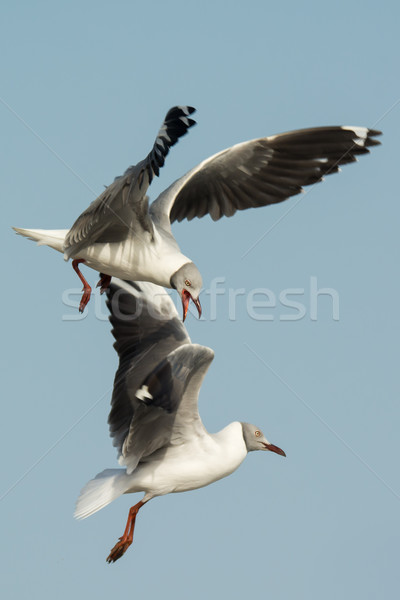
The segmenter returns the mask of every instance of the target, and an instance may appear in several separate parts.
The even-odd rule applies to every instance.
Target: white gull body
[[[171,446],[160,452],[154,454],[148,462],[144,461],[140,463],[130,475],[125,471],[118,473],[118,486],[127,488],[124,493],[146,492],[143,500],[147,501],[154,497],[171,493],[184,492],[206,486],[233,473],[240,466],[247,454],[247,449],[243,438],[242,423],[235,422],[230,424],[221,431],[215,434],[206,433],[200,437],[196,436],[182,444],[175,446]],[[78,513],[79,502],[76,517],[82,516]]]
[[[107,469],[99,474],[84,487],[78,500],[75,513],[76,518],[86,518],[125,493],[143,492],[144,496],[130,511],[125,532],[108,557],[108,562],[113,562],[122,556],[132,541],[136,515],[141,506],[156,496],[191,490],[206,486],[230,474],[237,469],[250,450],[267,450],[283,455],[283,451],[269,442],[258,428],[247,423],[233,422],[216,434],[207,432],[198,414],[198,395],[204,377],[214,357],[213,350],[191,342],[171,300],[163,288],[150,283],[132,284],[120,282],[112,283],[108,293],[108,306],[115,339],[115,348],[121,358],[116,375],[109,418],[110,432],[119,453],[120,469]]]
[[[86,265],[99,272],[108,274],[112,272],[113,276],[125,280],[133,278],[133,274],[136,281],[148,281],[166,287],[171,287],[170,281],[171,275],[181,268],[185,264],[189,263],[190,259],[181,253],[178,245],[173,237],[162,229],[154,228],[152,236],[147,233],[143,232],[139,241],[133,236],[129,236],[118,242],[107,242],[95,244],[82,248],[79,252],[79,258],[83,260]],[[35,236],[40,239],[37,245],[47,245],[61,252],[64,251],[64,241],[70,230],[35,230]],[[18,233],[26,231],[15,228]],[[34,238],[32,233],[29,237]]]

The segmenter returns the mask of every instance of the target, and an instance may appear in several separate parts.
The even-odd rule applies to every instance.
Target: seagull
[[[364,127],[338,126],[309,128],[255,139],[237,144],[206,159],[172,184],[149,206],[147,191],[154,177],[158,175],[170,148],[196,123],[191,117],[195,109],[189,106],[175,106],[169,110],[159,131],[152,149],[145,159],[128,169],[102,192],[77,219],[69,230],[47,230],[14,228],[17,233],[62,252],[65,260],[72,259],[72,265],[83,284],[83,293],[79,308],[82,313],[90,298],[91,288],[78,267],[82,262],[100,273],[99,287],[102,294],[107,289],[112,276],[125,280],[146,281],[177,290],[181,297],[184,321],[192,299],[201,317],[199,296],[202,286],[202,277],[194,263],[182,253],[171,231],[171,224],[175,221],[189,220],[209,214],[215,222],[223,216],[232,217],[236,211],[278,203],[304,191],[303,187],[321,181],[325,175],[338,172],[341,165],[356,161],[358,156],[369,152],[368,147],[381,143],[375,139],[381,132]]]
[[[143,498],[129,510],[125,531],[108,555],[107,562],[112,563],[121,557],[132,543],[136,517],[140,508],[154,497],[201,488],[229,475],[237,469],[249,452],[258,450],[267,451],[286,456],[283,450],[269,442],[259,427],[243,422],[233,422],[217,433],[211,435],[205,428],[198,413],[198,396],[203,379],[215,355],[210,348],[192,343],[170,297],[164,288],[151,283],[131,283],[113,280],[107,291],[107,302],[119,364],[115,377],[108,423],[114,446],[118,449],[120,468],[103,470],[83,488],[76,504],[75,517],[79,519],[86,518],[104,507],[123,494],[128,493],[144,492]]]

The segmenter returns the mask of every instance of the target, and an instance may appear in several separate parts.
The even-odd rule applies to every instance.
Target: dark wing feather
[[[132,472],[140,461],[154,458],[154,453],[160,451],[168,445],[181,443],[196,436],[201,436],[206,433],[198,412],[198,395],[202,381],[214,356],[213,350],[194,344],[184,344],[172,352],[154,368],[144,380],[135,395],[136,404],[129,431],[123,444],[120,464],[126,466],[128,473]]]
[[[121,359],[115,378],[110,412],[108,420],[113,443],[120,451],[129,430],[136,406],[140,404],[135,395],[144,380],[161,361],[172,351],[182,345],[191,342],[188,334],[177,313],[173,303],[163,288],[150,283],[130,284],[121,282],[117,285],[114,279],[107,293],[107,306],[110,312],[110,320],[115,341],[114,347]]]
[[[175,106],[169,110],[158,133],[152,150],[148,155],[145,160],[144,170],[146,170],[148,175],[149,183],[151,183],[154,175],[158,176],[160,168],[164,165],[165,159],[171,147],[177,142],[179,138],[186,134],[189,128],[197,123],[188,116],[195,112],[195,108],[188,106]]]

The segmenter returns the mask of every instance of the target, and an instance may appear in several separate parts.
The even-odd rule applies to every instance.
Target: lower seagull
[[[256,450],[270,451],[285,457],[285,452],[268,441],[258,427],[245,422],[233,422],[217,433],[211,434],[205,429],[198,412],[198,395],[204,377],[214,357],[214,352],[209,348],[192,343],[171,299],[163,288],[151,283],[130,283],[114,280],[106,293],[112,331],[116,341],[114,345],[120,360],[115,378],[109,418],[110,434],[119,452],[120,469],[106,469],[85,485],[77,501],[75,517],[81,519],[88,517],[125,493],[144,492],[144,497],[130,509],[125,530],[107,557],[107,562],[111,563],[121,558],[132,543],[136,517],[140,508],[152,498],[170,493],[182,492],[206,486],[234,472],[244,460],[248,452]]]

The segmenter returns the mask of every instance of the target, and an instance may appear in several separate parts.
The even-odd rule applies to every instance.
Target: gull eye
[[[191,281],[187,279],[185,281],[185,285],[188,287],[192,286],[191,285]]]
[[[261,436],[261,432],[258,430],[255,431],[255,436],[258,437],[260,437]]]

